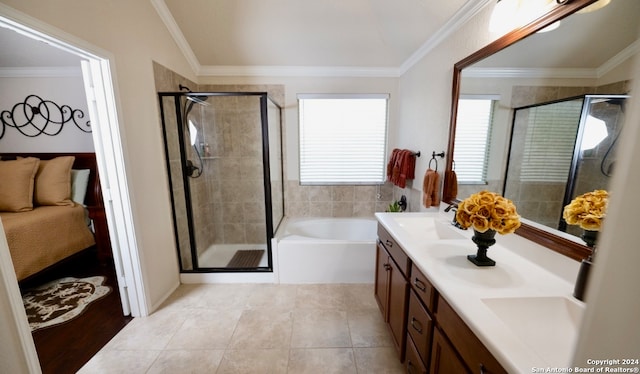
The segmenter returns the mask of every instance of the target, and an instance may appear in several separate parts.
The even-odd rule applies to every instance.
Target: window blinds
[[[454,151],[455,155],[455,170],[458,182],[467,184],[476,183],[480,184],[486,182],[488,158],[490,148],[491,134],[491,124],[493,120],[493,112],[494,100],[490,98],[466,99],[459,99],[458,106]]]
[[[528,117],[520,176],[520,181],[551,182],[566,182],[571,165],[580,119],[583,101],[578,99],[573,101],[561,102],[543,106],[530,108]]]
[[[300,184],[382,184],[386,178],[385,150],[388,115],[388,95],[299,95],[299,116]]]

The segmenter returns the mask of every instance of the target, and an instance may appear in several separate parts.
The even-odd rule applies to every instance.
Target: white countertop
[[[465,256],[476,253],[477,246],[470,240],[474,230],[460,230],[449,224],[454,212],[446,213],[442,211],[432,213],[376,213],[376,218],[401,246],[416,265],[428,278],[470,328],[508,372],[519,373],[532,372],[532,368],[559,368],[570,367],[579,322],[571,326],[560,317],[565,313],[555,313],[566,303],[578,312],[577,322],[581,319],[584,304],[572,297],[574,283],[580,263],[516,235],[495,235],[497,243],[488,249],[487,256],[496,261],[495,267],[476,267]]]

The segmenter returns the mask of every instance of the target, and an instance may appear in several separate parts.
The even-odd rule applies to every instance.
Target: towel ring
[[[438,162],[436,158],[434,157],[431,158],[433,159],[430,159],[428,167],[431,168],[432,161],[435,161],[435,169],[433,170],[437,171],[438,169]]]

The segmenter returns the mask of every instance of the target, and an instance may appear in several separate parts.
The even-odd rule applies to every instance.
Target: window
[[[486,184],[487,178],[487,169],[489,156],[493,116],[495,97],[467,97],[460,98],[458,105],[458,109],[454,149],[455,149],[455,171],[459,183],[474,184]]]
[[[583,100],[579,99],[530,108],[528,116],[522,163],[520,170],[520,180],[534,182],[555,182],[566,183],[570,171],[582,108]]]
[[[385,94],[355,95],[298,95],[299,107],[300,184],[377,184],[384,183],[386,176],[385,154],[389,95]]]

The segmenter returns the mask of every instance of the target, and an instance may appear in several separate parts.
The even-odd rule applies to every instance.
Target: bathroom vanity
[[[490,248],[488,255],[497,262],[496,267],[477,267],[466,259],[466,255],[475,253],[476,246],[470,239],[473,233],[455,228],[450,224],[452,215],[443,213],[377,213],[378,227],[375,292],[376,299],[393,338],[398,355],[409,373],[500,373],[531,372],[534,367],[569,367],[583,311],[584,304],[572,298],[573,282],[579,266],[577,262],[516,235],[496,236],[497,244]]]

